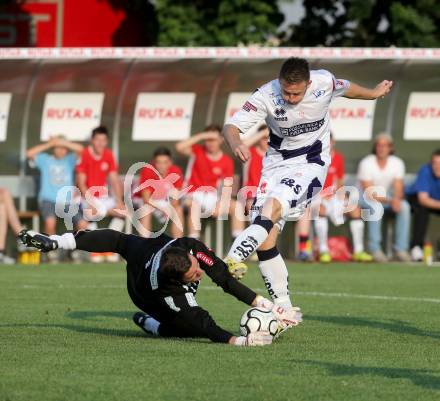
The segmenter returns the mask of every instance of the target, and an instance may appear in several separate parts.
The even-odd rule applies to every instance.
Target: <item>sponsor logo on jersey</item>
[[[279,107],[275,109],[274,112],[275,117],[273,118],[277,121],[287,121],[287,117],[285,116],[286,112],[284,108]]]
[[[312,92],[316,99],[317,98],[318,98],[325,94],[325,90],[316,90]]]
[[[196,257],[197,259],[202,261],[204,263],[209,266],[212,266],[214,263],[213,259],[209,257],[209,256],[202,252],[197,252]]]
[[[284,128],[280,127],[280,133],[284,136],[290,137],[294,137],[303,134],[316,131],[320,129],[324,124],[324,119],[320,120],[296,125],[292,127],[286,128]]]
[[[257,109],[253,104],[248,101],[246,101],[244,105],[242,107],[245,111],[249,112],[251,111],[255,111],[256,113]]]

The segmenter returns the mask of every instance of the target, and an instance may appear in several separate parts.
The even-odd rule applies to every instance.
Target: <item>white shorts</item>
[[[153,214],[156,219],[161,223],[165,223],[167,221],[168,217],[168,213],[166,212],[169,208],[170,207],[170,203],[168,200],[164,199],[159,199],[161,200],[154,200],[154,204],[158,207],[154,209]]]
[[[219,201],[217,192],[211,191],[197,191],[197,190],[188,195],[190,199],[200,205],[202,216],[208,217],[212,215],[215,210],[218,199]]]
[[[158,199],[160,200],[155,199],[154,204],[158,207],[154,209],[152,213],[155,218],[161,223],[165,223],[168,218],[168,214],[165,212],[168,210],[170,203],[168,200],[164,199]],[[144,202],[142,198],[137,197],[133,197],[135,198],[132,198],[133,205],[135,209],[138,209],[144,206]]]
[[[281,202],[282,208],[282,214],[280,220],[275,223],[280,232],[283,228],[286,221],[299,219],[312,199],[320,193],[327,174],[328,166],[326,165],[322,166],[316,163],[298,162],[294,159],[286,160],[282,163],[276,164],[263,168],[262,174],[254,203],[251,209],[251,222],[260,214],[264,202],[269,198],[274,198]]]
[[[321,203],[325,208],[325,214],[331,221],[335,226],[343,225],[345,221],[344,217],[345,203],[344,199],[341,199],[335,196],[330,197],[332,198],[322,198]]]
[[[106,216],[108,212],[116,207],[116,202],[115,198],[111,197],[102,197],[98,198],[94,198],[98,215],[102,218]],[[90,208],[89,204],[86,199],[82,199],[81,203],[83,208],[83,213],[86,220],[90,220],[88,210]],[[98,219],[96,217],[91,219],[95,221]]]

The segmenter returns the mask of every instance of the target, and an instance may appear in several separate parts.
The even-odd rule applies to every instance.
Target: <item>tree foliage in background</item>
[[[327,0],[304,0],[303,4],[307,13],[299,24],[291,27],[291,32],[288,38],[283,41],[283,45],[314,46],[320,45],[333,46],[368,46],[429,47],[440,47],[440,5],[438,0],[341,0],[337,1]]]
[[[279,9],[276,1],[270,0],[214,0],[210,1],[198,0],[189,1],[183,0],[159,0],[155,1],[157,17],[159,24],[158,46],[233,46],[241,44],[265,44],[276,35],[277,28],[283,22],[283,16]]]

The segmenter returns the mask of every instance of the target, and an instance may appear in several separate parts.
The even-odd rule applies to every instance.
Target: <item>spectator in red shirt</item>
[[[345,171],[343,154],[338,153],[335,149],[335,139],[331,134],[331,162],[321,195],[321,203],[319,212],[319,216],[314,222],[316,231],[319,241],[320,261],[324,263],[331,262],[331,256],[328,247],[328,217],[334,225],[342,225],[344,222],[344,215],[348,214],[350,218],[350,230],[352,235],[354,252],[353,255],[353,260],[359,262],[371,262],[373,257],[364,251],[364,223],[361,217],[361,211],[358,205],[354,208],[348,206],[344,193],[337,193],[338,189],[343,187]]]
[[[264,156],[269,146],[268,143],[269,132],[267,125],[263,124],[258,129],[256,134],[248,138],[243,141],[246,146],[249,147],[250,153],[250,158],[243,168],[243,180],[244,186],[249,188],[246,191],[246,212],[247,214],[253,201],[261,178],[262,162]]]
[[[83,150],[80,161],[76,168],[78,186],[83,197],[84,217],[91,222],[88,228],[93,229],[97,228],[97,222],[107,215],[113,216],[109,228],[120,231],[124,228],[125,208],[122,197],[122,186],[118,174],[118,167],[112,152],[108,147],[109,134],[107,128],[102,125],[92,130],[90,145]],[[92,255],[92,261],[99,261],[102,259],[97,255]],[[111,194],[108,187],[108,180],[110,183]],[[111,261],[113,256],[108,255]]]
[[[236,216],[236,214],[243,214],[241,206],[233,199],[230,200],[229,206],[219,202],[220,198],[219,194],[222,186],[232,186],[234,175],[234,165],[232,159],[223,153],[221,147],[224,140],[220,134],[221,128],[216,125],[209,125],[204,131],[176,144],[176,149],[180,154],[191,157],[186,177],[188,179],[187,184],[191,187],[187,202],[189,209],[189,236],[195,238],[200,238],[200,221],[201,217],[205,217],[222,215],[227,211],[231,217],[231,225],[232,237],[235,238],[243,229],[243,220]],[[198,144],[203,141],[203,145]]]
[[[171,225],[171,233],[174,238],[179,238],[183,236],[183,210],[178,198],[178,193],[181,189],[183,184],[183,174],[181,169],[173,163],[171,151],[165,147],[159,147],[154,152],[153,159],[150,163],[154,169],[146,165],[141,171],[138,186],[142,188],[133,195],[140,198],[143,204],[152,206],[153,210],[147,210],[140,222],[145,229],[147,235],[151,233],[152,221],[152,213],[160,223],[165,223],[169,216]]]

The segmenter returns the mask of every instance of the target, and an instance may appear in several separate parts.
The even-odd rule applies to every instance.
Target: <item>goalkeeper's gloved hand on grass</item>
[[[273,336],[267,331],[259,331],[251,333],[247,336],[241,336],[235,338],[234,345],[239,346],[261,346],[270,345],[273,340]]]
[[[28,247],[33,247],[43,252],[48,252],[54,250],[58,248],[58,243],[52,239],[48,236],[31,230],[23,230],[18,234],[18,238]]]
[[[281,328],[296,326],[302,321],[302,315],[301,311],[299,307],[284,308],[280,306],[275,304],[271,301],[259,295],[258,295],[256,299],[256,306],[267,309],[272,311],[279,323]]]

